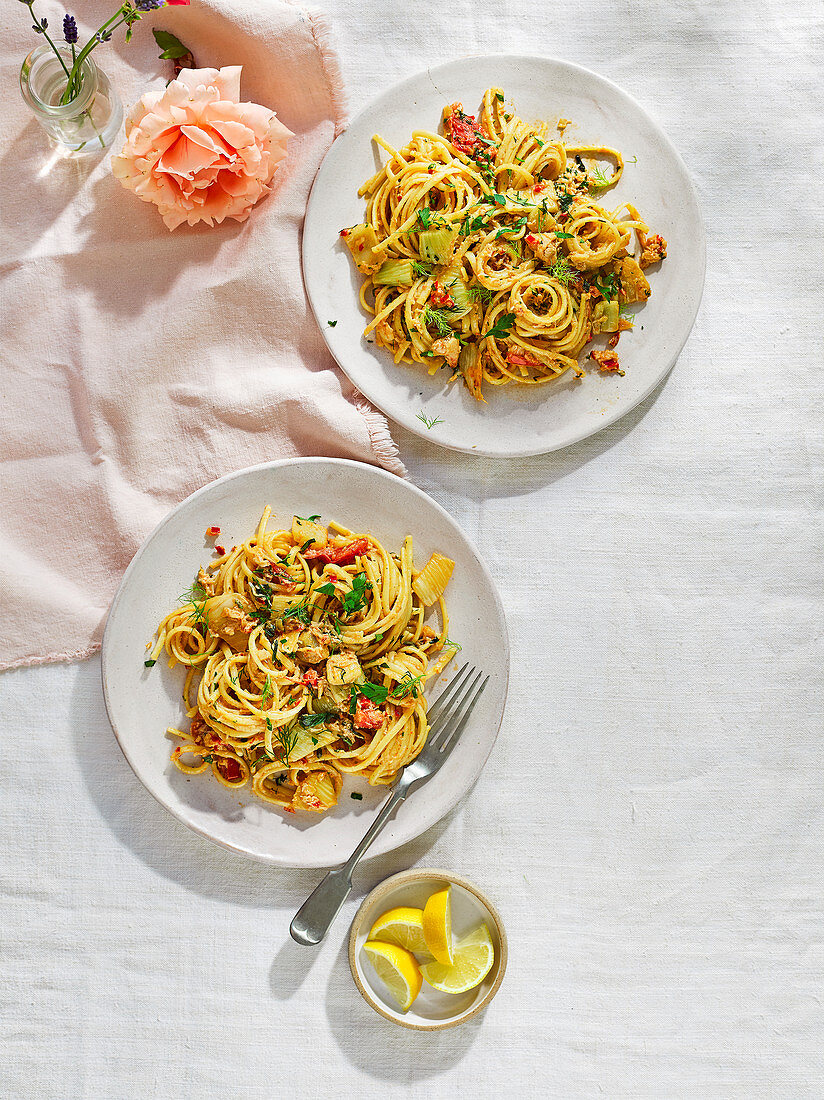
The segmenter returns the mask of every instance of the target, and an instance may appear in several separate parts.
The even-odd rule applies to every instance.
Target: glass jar
[[[45,42],[32,51],[24,61],[20,75],[20,82],[23,98],[41,125],[54,140],[80,156],[99,154],[114,142],[123,120],[122,103],[106,76],[88,56],[81,65],[81,91],[69,102],[61,106],[60,101],[67,84],[66,72],[51,47]],[[73,62],[69,49],[59,49],[66,67],[70,72]]]

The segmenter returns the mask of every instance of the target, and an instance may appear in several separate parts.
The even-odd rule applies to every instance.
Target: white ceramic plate
[[[420,568],[437,549],[457,562],[446,596],[450,636],[464,647],[459,657],[483,667],[491,676],[456,749],[437,776],[409,797],[367,853],[375,857],[413,839],[445,815],[471,787],[490,752],[501,723],[507,689],[509,664],[507,631],[501,603],[489,574],[474,547],[449,515],[420,489],[373,466],[337,459],[307,458],[269,463],[231,474],[202,488],[176,507],[147,539],[128,568],[111,607],[103,640],[102,669],[104,694],[109,717],[122,750],[139,779],[163,806],[194,831],[226,848],[262,861],[288,867],[326,867],[345,860],[369,827],[388,790],[347,779],[337,808],[323,816],[283,813],[253,797],[249,788],[231,792],[208,774],[187,777],[170,763],[171,743],[164,730],[185,720],[181,699],[184,669],[169,670],[163,657],[153,669],[145,669],[146,645],[163,617],[213,554],[203,534],[210,525],[221,526],[220,542],[230,546],[251,536],[267,503],[274,509],[270,525],[290,526],[292,514],[320,514],[355,530],[368,530],[391,548],[400,548],[404,536],[412,533],[416,566]],[[460,662],[452,661],[438,684],[430,686],[430,698],[442,688]],[[349,797],[354,790],[363,794],[362,802]]]
[[[705,273],[705,235],[695,193],[683,161],[666,135],[635,100],[611,82],[583,68],[554,59],[503,55],[465,58],[418,74],[390,89],[364,110],[332,146],[317,174],[308,205],[303,238],[303,267],[308,296],[329,349],[355,385],[378,407],[409,430],[443,446],[484,456],[520,456],[542,453],[572,444],[610,425],[648,396],[672,367],[692,328],[700,303]],[[420,365],[395,365],[387,352],[365,341],[362,332],[368,320],[358,301],[361,280],[338,231],[363,219],[364,203],[356,191],[382,162],[371,139],[377,131],[395,147],[406,145],[414,129],[437,130],[443,106],[457,100],[475,114],[485,88],[499,85],[522,118],[556,121],[559,116],[573,120],[564,137],[569,143],[608,144],[621,150],[629,163],[622,179],[603,201],[612,209],[628,198],[636,205],[654,233],[661,233],[669,242],[668,259],[651,273],[652,296],[641,310],[635,331],[623,335],[618,349],[625,377],[589,372],[580,383],[566,377],[546,386],[489,388],[486,405],[475,401],[461,384],[447,384],[445,370],[431,379]],[[428,431],[417,416],[444,420]]]

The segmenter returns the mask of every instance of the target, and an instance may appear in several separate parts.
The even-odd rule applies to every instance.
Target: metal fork
[[[305,945],[315,945],[322,940],[352,889],[352,874],[358,862],[399,805],[414,790],[437,772],[453,750],[468,720],[476,702],[488,683],[490,677],[465,664],[429,711],[430,733],[421,754],[404,768],[389,798],[365,835],[345,864],[329,872],[299,909],[291,923],[290,932],[294,940]]]

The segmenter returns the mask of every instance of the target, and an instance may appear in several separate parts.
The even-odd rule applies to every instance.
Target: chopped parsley
[[[299,604],[295,605],[284,610],[281,614],[282,619],[294,618],[305,625],[310,625],[312,621],[311,614],[306,599]]]
[[[359,801],[363,799],[363,795],[358,792],[351,792],[350,797],[351,799]]]
[[[606,300],[613,301],[619,292],[618,277],[616,273],[605,275],[599,275],[593,280],[593,284]]]
[[[560,191],[558,194],[559,209],[563,212],[568,212],[574,200],[575,196],[567,191]]]
[[[346,594],[343,599],[343,611],[350,614],[360,610],[364,605],[367,598],[367,594],[372,588],[372,584],[367,579],[365,573],[360,573],[355,575],[352,581],[352,588]]]
[[[479,339],[483,339],[489,337],[499,339],[504,339],[509,336],[516,319],[514,314],[508,313],[499,317],[494,323],[490,329],[485,332],[480,334]]]
[[[333,328],[338,324],[337,320],[328,320],[327,323],[329,327],[333,327]]]

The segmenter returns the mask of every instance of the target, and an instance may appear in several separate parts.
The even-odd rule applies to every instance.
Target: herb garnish
[[[499,339],[504,339],[509,336],[516,319],[515,314],[508,313],[499,317],[494,323],[490,329],[485,332],[480,334],[479,339],[484,339],[489,337]]]
[[[564,286],[567,286],[571,278],[575,274],[571,266],[564,257],[559,257],[554,263],[550,270],[551,275],[560,283]]]
[[[495,292],[489,288],[481,285],[476,285],[469,288],[468,292],[470,299],[478,300],[486,304],[495,296]]]
[[[192,605],[192,611],[189,617],[190,621],[196,624],[206,624],[205,606],[209,597],[207,592],[197,580],[179,597],[180,601]]]
[[[575,196],[567,191],[561,191],[560,192],[556,192],[558,196],[559,207],[562,212],[568,212],[574,200]]]
[[[420,411],[416,416],[426,427],[429,430],[437,424],[446,422],[442,418],[438,417],[431,418],[427,418],[423,411]]]
[[[450,321],[450,311],[441,309],[433,309],[427,306],[424,312],[424,324],[434,326],[441,336],[449,336],[452,332],[452,327]]]
[[[281,757],[284,765],[288,765],[290,756],[296,745],[298,733],[296,729],[291,727],[280,727],[273,735],[275,741],[281,748]],[[267,717],[266,721],[267,729],[271,731],[272,727],[269,719]]]
[[[352,581],[352,588],[345,595],[343,599],[343,611],[350,614],[360,610],[365,604],[367,597],[367,592],[372,590],[372,584],[367,579],[365,573],[360,573],[355,575]]]
[[[281,614],[281,618],[285,619],[290,618],[294,618],[305,625],[310,625],[312,621],[310,612],[307,601],[305,600],[300,603],[292,606],[284,610]]]
[[[307,729],[316,727],[325,723],[330,719],[337,717],[337,712],[333,711],[328,711],[315,714],[304,714],[299,717],[298,722],[300,726]]]
[[[614,273],[602,276],[598,276],[593,280],[593,284],[607,301],[611,301],[618,295],[618,276]]]
[[[612,177],[608,177],[600,167],[596,165],[590,170],[594,181],[589,183],[590,190],[595,191],[605,189],[611,185],[613,181]]]

